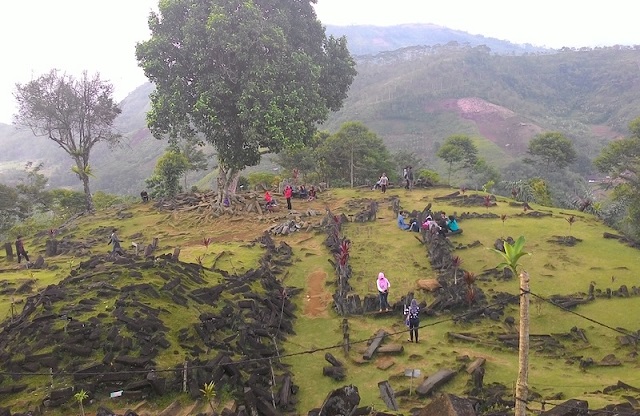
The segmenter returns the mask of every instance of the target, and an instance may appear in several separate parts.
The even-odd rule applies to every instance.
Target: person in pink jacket
[[[287,209],[290,210],[292,209],[291,201],[292,195],[292,187],[289,185],[287,185],[284,190],[284,196],[286,199],[287,205]]]
[[[392,310],[388,302],[388,293],[390,285],[389,281],[385,276],[383,272],[379,272],[377,282],[377,288],[379,293],[380,307],[380,313],[384,310],[387,311]]]

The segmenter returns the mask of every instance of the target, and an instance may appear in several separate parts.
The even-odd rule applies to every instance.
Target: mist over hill
[[[443,45],[451,43],[456,43],[462,45],[476,46],[485,45],[495,53],[504,54],[517,54],[551,52],[552,50],[527,44],[521,45],[498,39],[471,34],[467,32],[455,30],[433,24],[402,24],[404,25],[386,26],[360,25],[344,26],[326,25],[326,33],[337,37],[347,36],[349,49],[353,55],[374,55],[381,52],[390,51],[412,46],[435,45]]]
[[[382,138],[391,151],[408,150],[419,156],[433,169],[442,169],[441,162],[434,156],[438,145],[451,134],[467,134],[475,140],[482,157],[500,169],[524,156],[529,139],[544,131],[559,131],[573,141],[579,153],[578,161],[570,169],[585,176],[593,172],[590,161],[609,140],[626,135],[628,122],[640,115],[640,79],[638,72],[640,49],[632,47],[621,47],[552,51],[469,34],[432,25],[402,25],[384,28],[369,26],[327,27],[327,34],[347,35],[350,49],[356,58],[358,72],[343,108],[332,115],[321,128],[334,133],[344,121],[360,120]],[[129,94],[121,103],[122,112],[114,125],[124,138],[120,145],[111,149],[104,145],[98,145],[90,155],[95,177],[91,179],[92,189],[123,194],[137,194],[144,186],[144,179],[151,175],[157,159],[165,150],[167,143],[153,138],[146,127],[145,115],[149,108],[149,95],[153,88],[151,84],[144,84]],[[70,169],[72,163],[68,156],[51,141],[0,123],[0,138],[3,150],[0,155],[0,181],[15,184],[26,161],[43,162],[52,187],[67,186],[80,189],[80,183]],[[195,182],[211,172],[200,172],[190,177]]]

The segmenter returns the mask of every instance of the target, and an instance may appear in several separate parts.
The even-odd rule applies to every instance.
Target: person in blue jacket
[[[400,211],[397,218],[397,223],[399,228],[403,230],[409,230],[411,227],[411,225],[406,223],[404,217],[404,211]]]
[[[459,226],[454,216],[453,215],[449,215],[446,221],[447,228],[452,232],[455,232],[460,230]]]

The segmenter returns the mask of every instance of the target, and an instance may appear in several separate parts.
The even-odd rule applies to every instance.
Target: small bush
[[[257,172],[249,174],[248,179],[249,184],[253,189],[261,185],[267,188],[271,188],[272,186],[277,185],[280,179],[278,175],[268,172]]]
[[[422,182],[425,184],[435,185],[439,183],[440,183],[440,178],[438,173],[434,171],[427,169],[422,169],[418,171],[418,175],[417,178]]]

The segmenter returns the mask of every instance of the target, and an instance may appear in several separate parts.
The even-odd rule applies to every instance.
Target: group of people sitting
[[[307,190],[305,186],[303,185],[299,185],[301,186],[293,186],[292,189],[292,195],[295,197],[302,199],[306,199],[309,201],[315,200],[316,196],[316,192],[317,192],[314,186],[313,185]]]
[[[436,220],[430,214],[426,217],[424,222],[420,225],[418,223],[418,219],[414,218],[405,219],[408,214],[406,211],[400,211],[397,218],[398,227],[403,230],[418,232],[422,229],[435,234],[436,233],[442,236],[445,236],[449,233],[459,234],[463,231],[459,226],[456,219],[452,214],[448,216],[443,212],[435,214]]]
[[[420,227],[416,218],[410,218],[407,222],[404,217],[408,215],[408,213],[404,211],[400,211],[397,218],[397,223],[399,228],[403,230],[418,232],[420,231]]]
[[[427,230],[432,233],[436,233],[442,236],[446,237],[450,233],[458,234],[462,232],[462,230],[459,226],[455,217],[452,215],[447,216],[444,212],[435,215],[435,220],[431,215],[427,216],[422,226],[423,229]]]

